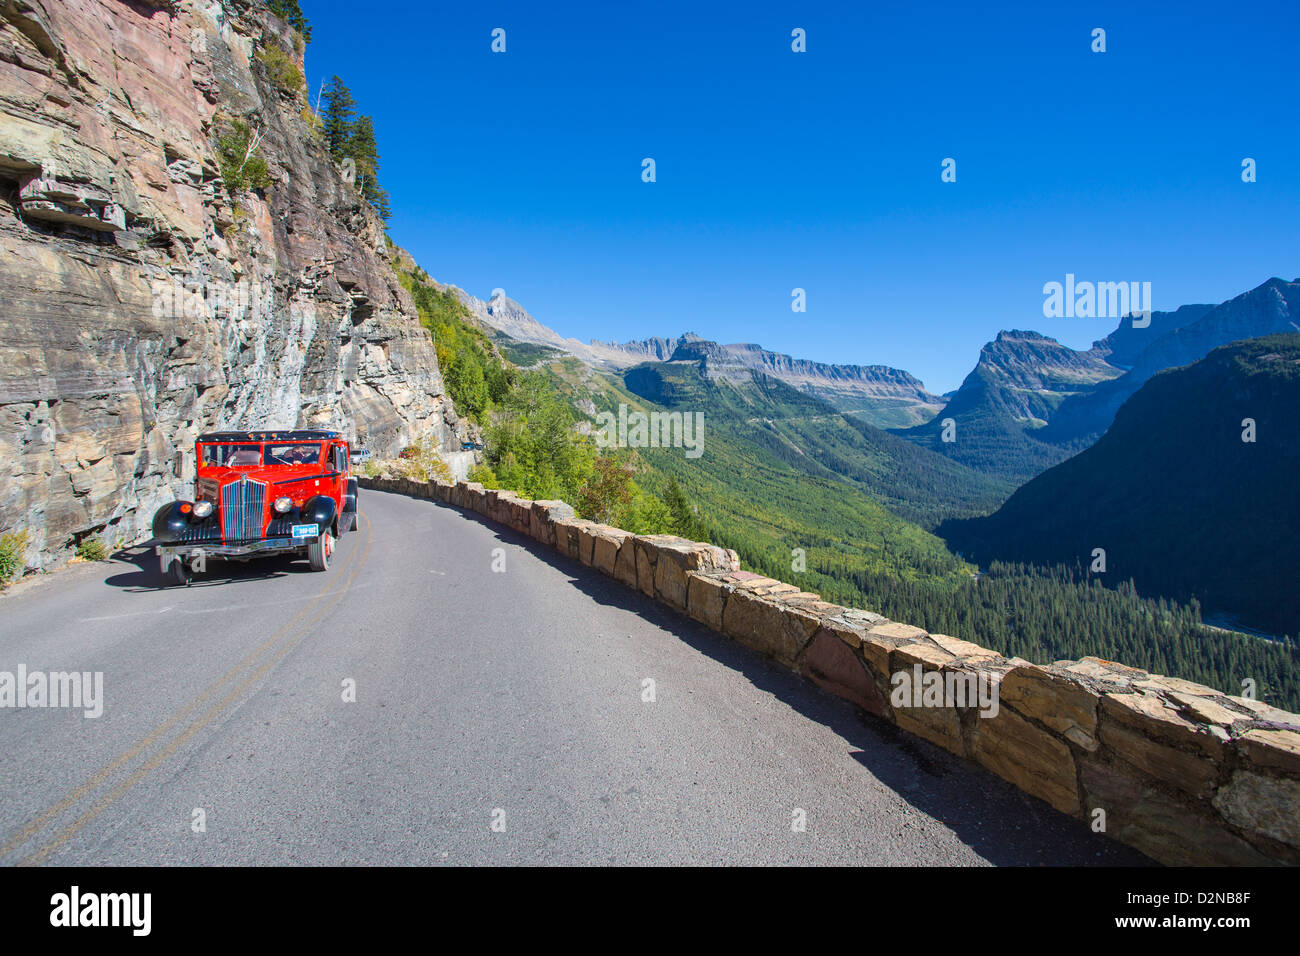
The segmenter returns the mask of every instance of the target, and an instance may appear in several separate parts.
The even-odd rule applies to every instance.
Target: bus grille
[[[227,541],[236,541],[260,539],[262,534],[266,489],[265,483],[244,479],[225,484],[222,489],[222,504],[224,533]]]

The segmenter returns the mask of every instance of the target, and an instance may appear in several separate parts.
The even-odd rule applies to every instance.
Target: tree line
[[[351,159],[355,172],[355,187],[365,201],[371,205],[386,222],[391,216],[389,194],[379,183],[380,156],[378,149],[373,118],[368,115],[357,115],[357,104],[345,82],[335,73],[323,90],[324,105],[320,113],[321,126],[325,144],[331,157],[339,164]]]
[[[1274,641],[1208,627],[1202,622],[1199,603],[1140,596],[1131,580],[1109,588],[1081,567],[994,562],[984,573],[956,582],[861,568],[851,558],[824,551],[809,551],[805,573],[791,573],[788,555],[767,550],[723,527],[713,527],[714,538],[739,552],[747,567],[816,592],[832,602],[869,609],[896,620],[977,643],[1009,657],[1018,656],[1035,663],[1094,656],[1213,687],[1228,694],[1242,695],[1251,680],[1258,700],[1292,711],[1300,711],[1300,642],[1288,639]]]

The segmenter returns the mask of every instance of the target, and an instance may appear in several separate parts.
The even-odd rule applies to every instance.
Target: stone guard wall
[[[1065,813],[1092,823],[1103,810],[1106,834],[1170,865],[1300,864],[1300,716],[1255,701],[1096,658],[1039,665],[1001,655],[971,643],[888,620],[875,613],[833,605],[781,581],[742,571],[736,552],[670,535],[639,535],[574,517],[573,509],[562,501],[533,501],[471,482],[417,481],[386,476],[361,480],[362,486],[426,498],[474,512],[528,536],[768,656],[869,713],[982,766]],[[997,715],[982,717],[978,705],[892,706],[890,677],[899,672],[974,675],[998,688]]]

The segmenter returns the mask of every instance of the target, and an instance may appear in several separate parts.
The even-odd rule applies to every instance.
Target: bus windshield
[[[260,465],[262,460],[262,449],[260,444],[206,444],[202,446],[202,460],[205,465],[232,467],[251,467]]]
[[[294,443],[290,444],[266,444],[265,449],[265,464],[271,465],[276,464],[319,464],[321,455],[321,445],[312,443]]]
[[[206,444],[202,445],[202,461],[204,465],[238,468],[271,465],[319,464],[321,460],[321,447],[319,443],[296,442],[292,443],[252,443]]]

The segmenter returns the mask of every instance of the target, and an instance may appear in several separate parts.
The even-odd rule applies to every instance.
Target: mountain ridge
[[[1247,623],[1277,633],[1300,634],[1300,593],[1282,584],[1300,577],[1300,545],[1292,534],[1300,521],[1300,501],[1294,493],[1293,479],[1300,462],[1300,332],[1251,339],[1219,347],[1197,362],[1157,373],[1120,407],[1110,428],[1094,445],[1024,484],[992,516],[944,522],[938,530],[950,546],[983,562],[993,560],[1092,565],[1097,547],[1105,550],[1104,581],[1134,580],[1141,592],[1185,600],[1196,596],[1207,610],[1238,615]]]
[[[896,433],[986,473],[1024,482],[1094,443],[1110,425],[1119,407],[1156,373],[1201,359],[1214,348],[1239,340],[1291,330],[1300,314],[1300,283],[1273,278],[1218,305],[1188,305],[1171,312],[1152,312],[1150,324],[1135,327],[1132,315],[1121,320],[1116,330],[1086,350],[1074,350],[1039,332],[1004,330],[982,348],[975,367],[932,421]]]
[[[743,378],[748,371],[764,372],[873,426],[884,428],[985,474],[1022,483],[1091,444],[1106,429],[1119,406],[1155,372],[1196,360],[1226,342],[1283,331],[1300,311],[1299,281],[1273,279],[1220,304],[1188,304],[1169,312],[1152,312],[1148,323],[1139,327],[1126,315],[1113,331],[1086,350],[1074,349],[1041,332],[1018,328],[1004,329],[982,347],[974,367],[958,388],[942,396],[933,394],[912,373],[891,366],[824,363],[772,351],[754,342],[723,344],[691,332],[675,337],[652,337],[621,343],[593,339],[589,344],[560,336],[499,290],[486,302],[450,285],[484,326],[517,340],[573,355],[592,367],[616,373],[643,362],[698,362],[708,375]]]
[[[532,317],[520,304],[500,293],[485,302],[454,286],[447,286],[459,295],[474,315],[485,325],[519,341],[562,350],[595,367],[615,371],[646,361],[706,361],[713,372],[721,374],[743,369],[758,369],[875,424],[892,426],[909,425],[928,420],[943,404],[942,398],[927,391],[921,381],[904,370],[884,365],[855,365],[822,363],[768,350],[756,343],[721,344],[688,332],[674,338],[654,337],[622,343],[593,340],[588,344],[561,335]]]
[[[1300,329],[1300,279],[1288,281],[1272,277],[1254,288],[1210,308],[1191,321],[1172,327],[1155,337],[1134,356],[1133,365],[1121,376],[1095,390],[1093,394],[1080,396],[1062,403],[1056,418],[1043,432],[1043,440],[1061,444],[1091,443],[1110,426],[1119,407],[1154,375],[1166,369],[1183,366],[1199,360],[1216,348],[1237,341]]]

